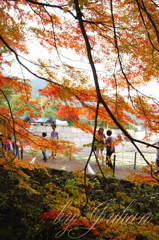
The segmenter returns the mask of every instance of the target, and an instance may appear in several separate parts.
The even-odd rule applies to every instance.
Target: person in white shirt
[[[58,140],[59,138],[59,133],[56,129],[56,125],[54,124],[52,124],[52,127],[53,131],[51,132],[51,136],[54,140]],[[55,150],[54,154],[52,151],[52,154],[53,158],[56,158],[57,150]]]

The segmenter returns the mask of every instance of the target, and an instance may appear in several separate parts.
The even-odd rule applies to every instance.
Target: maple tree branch
[[[97,94],[99,101],[100,104],[101,95],[99,86],[98,79],[96,71],[92,57],[91,53],[91,49],[92,49],[87,36],[84,26],[82,18],[83,15],[79,7],[79,5],[78,0],[74,0],[77,16],[77,18],[79,22],[82,33],[86,44],[87,51],[88,57],[93,74],[96,88]]]
[[[96,86],[97,94],[99,102],[103,103],[103,105],[114,122],[124,133],[130,140],[136,148],[139,151],[143,158],[147,163],[149,166],[149,162],[145,159],[144,155],[140,152],[140,150],[136,145],[134,142],[134,141],[142,143],[141,142],[141,141],[134,139],[128,134],[118,122],[114,116],[111,112],[106,104],[103,100],[101,96],[99,88],[98,83],[96,72],[94,65],[94,63],[91,54],[91,49],[87,35],[85,31],[82,18],[83,14],[81,12],[79,8],[78,1],[79,0],[75,0],[75,6],[77,14],[77,18],[78,18],[82,33],[86,43],[88,57],[90,64],[92,68],[93,73]],[[144,141],[143,143],[145,144]]]
[[[111,39],[106,36],[105,36],[94,28],[92,23],[91,26],[95,32],[96,32],[101,36],[106,39],[114,46],[115,46],[113,42],[112,43]],[[99,26],[94,23],[96,27],[100,30],[105,31],[99,27]]]
[[[112,0],[110,0],[111,4],[111,10],[112,18],[114,29],[114,40],[118,55],[118,58],[121,70],[123,75],[127,82],[128,86],[128,93],[130,97],[130,86],[138,93],[142,94],[144,96],[149,97],[147,98],[152,99],[151,97],[147,96],[136,89],[129,81],[123,69],[121,60],[120,56],[120,52],[118,46],[117,38],[116,33],[116,28],[114,19],[113,10]]]
[[[98,100],[96,110],[95,121],[94,130],[93,137],[93,141],[91,150],[87,161],[84,169],[84,185],[86,196],[86,202],[84,206],[82,208],[81,214],[83,217],[85,209],[88,203],[88,196],[86,186],[86,173],[87,167],[89,163],[90,159],[92,155],[93,150],[94,152],[94,147],[95,137],[97,125],[97,119],[99,106],[99,102]],[[97,156],[96,159],[98,163],[99,168],[101,169],[99,162],[97,158]],[[102,173],[104,176],[103,172]],[[96,154],[94,155],[96,156]]]
[[[60,5],[54,5],[47,3],[40,2],[31,0],[26,0],[27,4],[29,2],[36,5],[45,6],[53,8],[55,8],[64,9],[62,8],[68,6],[68,4],[62,5],[58,6]]]
[[[54,23],[52,17],[48,11],[46,10],[44,6],[43,7],[45,11],[48,15],[50,18],[52,27],[52,31],[54,40],[55,48],[60,61],[61,61],[62,65],[63,63],[59,55],[59,52],[57,47],[56,40],[55,35],[56,37],[54,29]]]
[[[14,119],[14,123],[17,125],[27,133],[31,135],[30,136],[26,136],[25,133],[23,135],[22,133],[15,130],[16,129],[11,126],[9,128],[5,123],[5,128],[9,130],[12,129],[13,129],[14,132],[21,137],[23,137],[21,138],[26,140],[24,141],[29,141],[29,142],[34,144],[40,148],[42,148],[45,146],[40,143],[36,141],[40,140],[38,139],[45,140],[45,142],[50,143],[51,143],[52,146],[52,142],[48,139],[43,139],[43,137],[41,136],[37,136],[37,134],[32,133],[25,128]],[[11,164],[9,163],[14,160],[13,158],[12,160],[6,163],[5,165],[7,164]],[[9,123],[10,123],[10,119],[7,119]],[[17,138],[15,137],[14,137],[15,139]],[[15,158],[17,156],[13,157]],[[32,138],[34,137],[35,139]],[[71,142],[70,145],[72,144]],[[3,115],[2,117],[4,117]],[[68,142],[67,140],[66,142]],[[33,148],[34,150],[34,147]]]
[[[12,120],[13,126],[12,130],[13,129],[14,140],[15,146],[16,144],[15,129],[15,124],[14,119],[11,108],[10,104],[6,95],[2,89],[0,89],[0,91],[3,95],[5,99],[7,102],[9,109]],[[8,162],[3,164],[5,165],[10,164],[15,158],[17,154]]]
[[[141,6],[138,0],[136,0],[138,7],[141,18],[147,33],[150,43],[155,50],[158,51],[159,51],[159,49],[156,48],[151,40],[150,34],[148,30],[143,16],[141,10]],[[155,24],[151,24],[153,25],[157,34],[158,41],[159,43],[159,38],[158,31],[157,30]],[[151,23],[153,22],[154,23],[153,21]]]
[[[66,64],[61,60],[60,55],[61,55],[58,49],[56,42],[56,36],[54,28],[54,22],[52,17],[50,13],[46,10],[45,6],[43,6],[44,11],[46,12],[50,19],[52,27],[52,31],[54,40],[55,48],[59,59],[62,64],[63,65],[67,66],[67,64]],[[66,10],[70,13],[71,13],[71,15],[75,18],[77,18],[70,12],[72,11]]]
[[[58,87],[62,87],[63,86],[59,84],[51,81],[43,77],[41,77],[37,75],[31,71],[30,72],[30,68],[29,70],[25,65],[23,65],[19,59],[19,57],[17,53],[10,47],[2,37],[1,35],[0,38],[4,44],[8,47],[10,51],[12,51],[15,55],[18,62],[31,73],[35,76],[39,78],[40,79],[50,82],[52,84],[54,84],[58,86]],[[79,92],[79,90],[75,90],[78,92]],[[26,59],[24,57],[21,58]]]
[[[39,17],[41,20],[42,25],[45,32],[45,27],[43,22],[44,18],[43,18],[34,10],[29,2],[28,3],[28,4],[33,12],[38,16],[39,16]],[[48,20],[46,19],[45,19],[46,21]]]
[[[80,9],[79,6],[78,0],[75,0],[76,14],[77,12],[76,20],[77,18],[86,44],[88,57],[90,64],[91,65],[95,83],[96,86],[97,96],[99,103],[102,103],[109,115],[115,123],[123,131],[124,127],[123,129],[122,127],[117,120],[110,110],[108,106],[103,99],[101,95],[101,92],[99,87],[98,78],[92,56],[91,51],[92,50],[91,47],[90,42],[88,39],[87,34],[85,30],[84,24],[83,24],[85,20],[81,18],[83,18],[83,14]],[[132,88],[136,90],[130,83],[128,80],[126,75],[124,71],[120,56],[119,51],[118,44],[117,39],[118,41],[118,35],[116,31],[117,26],[115,26],[115,23],[113,13],[112,15],[113,23],[114,35],[116,46],[116,48],[118,52],[118,57],[120,65],[123,75],[125,74],[125,78],[128,82],[128,89],[131,85]],[[62,86],[58,84],[50,81],[48,79],[41,77],[39,77],[31,71],[24,65],[22,63],[19,58],[19,55],[11,48],[9,48],[15,55],[18,62],[24,67],[31,73],[35,76],[39,78],[47,81],[53,83],[51,84],[56,84],[60,87]],[[26,2],[29,4],[30,3],[43,6],[43,8],[45,9],[44,7],[54,7],[56,6],[54,5],[47,4],[36,1],[27,0]],[[58,5],[59,6],[56,5],[59,9],[64,10],[64,5],[62,7]],[[124,133],[127,137],[127,134],[125,130],[124,129],[125,133]],[[8,47],[2,39],[3,43]],[[132,136],[131,139],[133,140]],[[65,6],[69,6],[67,5],[65,5]]]
[[[24,57],[20,55],[19,56],[19,57],[32,64],[40,68],[43,66],[39,64],[27,59]],[[56,69],[56,67],[49,65],[45,65],[45,67],[49,68],[53,68]]]
[[[113,10],[112,0],[111,1],[111,8],[112,18],[114,29],[114,40],[118,55],[119,65],[120,63],[120,68],[125,79],[126,79],[128,86],[128,94],[132,103],[132,106],[134,106],[130,93],[130,87],[136,91],[138,96],[139,96],[138,93],[142,94],[144,96],[148,97],[149,99],[153,99],[152,98],[145,95],[132,86],[132,85],[129,81],[123,69],[123,68],[120,56],[120,51],[118,45],[116,34],[116,28],[114,19]],[[151,120],[147,118],[148,121],[152,121]],[[139,113],[136,109],[135,107],[134,109]],[[153,121],[151,122],[155,122],[157,121]]]
[[[65,10],[63,9],[68,6],[68,4],[62,5],[58,6],[60,5],[54,5],[47,3],[37,2],[30,0],[26,0],[27,4],[29,2],[33,4],[43,6],[44,8],[44,6],[53,8],[57,8],[61,10]],[[74,14],[68,9],[67,8],[67,12],[68,12],[75,18],[76,18]]]
[[[113,73],[114,76],[116,88],[116,104],[115,107],[116,105],[115,109],[116,114],[117,112],[117,101],[118,97],[117,90],[117,81],[115,72],[116,72],[117,59],[116,58],[114,69],[114,75]]]
[[[33,140],[33,139],[29,137],[26,137],[26,135],[21,133],[21,132],[16,131],[15,128],[14,126],[14,128],[10,125],[10,127],[9,127],[6,125],[4,125],[6,129],[10,130],[11,128],[15,133],[14,139],[16,139],[16,134],[22,137],[27,141],[29,141],[35,144],[38,144],[34,141]],[[26,131],[25,132],[29,133],[30,134],[35,137],[37,137],[36,134],[32,133],[31,133],[25,128],[20,124],[13,118],[14,119],[14,125],[16,124],[17,125],[22,129]],[[5,119],[7,119],[9,123],[10,124],[10,119],[9,119],[5,117]],[[3,118],[4,116],[0,114]],[[42,145],[38,145],[41,146],[42,148]],[[3,121],[2,119],[1,121]]]
[[[26,81],[22,67],[20,63],[19,62],[20,67],[23,77],[25,90],[25,94],[27,99],[27,102],[29,102],[29,98],[27,92],[27,91],[26,87],[27,89],[26,85]]]
[[[15,143],[16,145],[15,131],[15,124],[13,115],[11,107],[8,99],[6,95],[2,89],[0,89],[0,91],[3,95],[5,99],[7,102],[9,109],[12,120],[13,126],[13,134],[15,139]]]
[[[109,109],[105,103],[106,102],[103,102],[103,106],[104,104],[107,110],[111,115],[110,115],[115,123],[122,131],[128,138],[135,147],[140,154],[147,164],[151,169],[152,172],[154,172],[151,165],[150,164],[146,159],[144,155],[140,150],[136,144],[135,142],[144,143],[142,144],[148,145],[145,142],[132,138],[118,122],[115,117],[114,117]],[[128,80],[123,70],[122,64],[120,58],[119,50],[116,36],[116,32],[114,16],[113,11],[113,7],[112,0],[110,0],[111,10],[112,19],[114,28],[114,39],[116,46],[116,48],[118,53],[118,57],[121,69],[124,76],[128,83],[131,85]],[[128,86],[129,88],[129,85]]]
[[[159,5],[155,2],[152,0],[150,1],[157,6],[159,9]]]
[[[148,12],[144,3],[143,0],[141,0],[143,7],[144,11],[147,15],[152,25],[153,26],[156,33],[156,36],[159,44],[159,32],[154,21],[156,19],[152,20],[154,19],[152,18],[150,13]],[[158,52],[159,50],[159,49],[157,50]]]
[[[83,19],[84,24],[85,23],[89,23],[94,30],[95,31],[101,36],[105,38],[109,41],[114,45],[114,44],[109,38],[105,36],[94,28],[93,25],[94,25],[100,30],[105,32],[106,31],[99,26],[97,25],[101,25],[111,32],[113,33],[113,26],[106,24],[105,24],[100,21],[92,21]],[[116,25],[116,28],[122,30],[126,31],[127,29],[128,28],[118,27]],[[117,37],[117,39],[118,37],[123,44],[123,41],[120,37],[121,34],[119,32]],[[94,9],[96,13],[97,12],[99,13],[97,14],[101,14],[99,12]]]
[[[145,116],[149,123],[149,127],[151,122],[159,123],[156,121],[154,121],[148,118],[143,105],[140,97],[137,91],[138,98],[143,112],[143,115],[141,112],[140,114],[144,116]]]
[[[13,50],[7,43],[0,34],[0,38],[1,40],[11,52],[13,52],[17,60],[21,65],[22,66],[30,73],[37,78],[44,80],[51,83],[52,84],[54,84],[60,87],[61,87],[61,85],[55,82],[51,81],[46,78],[39,76],[35,73],[33,72],[20,61],[19,56],[16,52],[16,51]]]
[[[90,153],[84,169],[84,185],[86,196],[86,202],[84,206],[82,207],[82,211],[81,215],[84,216],[84,212],[86,207],[88,204],[88,197],[86,183],[86,171],[91,157],[93,152],[94,152],[95,158],[98,164],[98,166],[100,170],[104,180],[105,180],[105,182],[111,191],[111,187],[109,183],[109,182],[105,176],[99,163],[99,161],[94,149],[95,136],[96,132],[97,124],[98,113],[99,107],[99,101],[98,99],[96,108],[95,121],[94,128],[93,139],[91,151]],[[116,194],[113,192],[114,197],[116,197]],[[105,193],[105,188],[103,188],[102,189]]]
[[[79,5],[78,0],[74,0],[76,12],[77,14],[77,18],[79,22],[82,33],[86,44],[87,51],[88,57],[92,70],[96,87],[97,95],[97,99],[98,99],[97,103],[96,118],[94,129],[93,141],[92,148],[90,154],[90,155],[87,161],[86,166],[87,167],[88,164],[93,150],[95,138],[95,133],[97,122],[98,111],[99,104],[104,102],[104,103],[106,106],[108,108],[104,101],[103,100],[101,95],[99,86],[98,81],[98,79],[96,71],[94,64],[94,62],[91,53],[91,48],[85,29],[83,23],[82,17],[83,15],[79,7]],[[99,167],[100,169],[103,177],[104,177],[106,184],[107,182],[107,180],[104,175],[100,166]],[[85,174],[86,172],[86,168],[85,169]],[[112,114],[111,112],[111,114],[110,117]],[[99,166],[99,161],[98,164]],[[109,182],[108,185],[109,187]],[[110,113],[110,110],[109,111]]]
[[[21,66],[22,66],[32,74],[36,77],[40,79],[44,80],[51,83],[52,84],[54,84],[58,86],[59,87],[63,87],[61,85],[55,82],[49,80],[43,77],[41,77],[36,74],[26,67],[20,60],[18,55],[6,42],[1,35],[0,38],[4,44],[8,47],[9,50],[15,54],[17,60]]]
[[[139,114],[143,116],[145,116],[148,121],[148,122],[159,123],[159,121],[157,120],[152,120],[149,118],[148,118],[142,103],[139,95],[139,91],[136,91],[138,98],[143,110],[144,113],[145,111],[145,115],[141,112],[138,110],[137,111],[137,107],[136,107],[132,98],[130,94],[129,93],[129,98],[131,102],[133,109]],[[154,101],[154,102],[157,106],[159,104]]]
[[[84,27],[82,17],[83,15],[80,10],[78,0],[74,0],[76,12],[77,12],[77,18],[79,22],[82,33],[86,44],[87,51],[88,57],[92,70],[96,87],[97,95],[97,96],[99,103],[102,103],[109,115],[117,126],[121,129],[124,134],[125,134],[135,147],[141,155],[145,161],[150,167],[152,170],[152,168],[149,162],[148,162],[143,154],[135,143],[136,142],[142,143],[146,145],[147,145],[146,143],[136,139],[132,138],[128,133],[121,125],[117,120],[110,110],[108,106],[103,99],[101,95],[98,83],[98,78],[96,72],[96,71],[92,57],[91,53],[91,49],[89,41]],[[115,27],[114,18],[113,13],[112,0],[110,0],[111,8],[112,19],[114,28],[114,38],[116,45],[117,46],[118,46],[117,43]],[[119,52],[119,48],[118,50],[118,58],[120,62]],[[124,72],[124,70],[123,72],[126,78],[126,76]],[[122,65],[121,66],[122,68]]]

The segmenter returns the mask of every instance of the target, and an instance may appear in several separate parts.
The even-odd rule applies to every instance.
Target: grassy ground
[[[126,150],[124,151],[117,152],[114,154],[112,155],[112,159],[114,159],[114,155],[115,155],[115,162],[116,166],[126,166],[132,168],[134,168],[135,152],[130,151]],[[138,152],[136,155],[136,165],[135,169],[139,169],[139,171],[142,167],[143,166],[147,165],[146,163],[141,156],[140,156]],[[144,155],[147,160],[149,163],[154,162],[155,162],[156,156],[156,154],[151,152],[152,153],[147,153],[147,151]],[[73,156],[72,159],[73,160],[75,159],[81,161],[86,161],[88,160],[88,156],[86,155],[75,155],[77,156]],[[95,156],[91,156],[90,162],[95,162]],[[24,150],[24,154],[25,153],[29,154],[33,152]],[[40,156],[41,154],[41,152],[36,152],[35,155]],[[67,157],[63,156],[61,158],[68,159]]]
[[[126,152],[119,152],[115,153],[116,158],[115,161],[116,161],[116,165],[121,166],[131,166],[132,168],[134,167],[135,153],[136,152],[130,152],[124,151]],[[136,156],[136,169],[139,169],[143,167],[141,166],[147,165],[145,161],[143,159],[138,153]],[[150,154],[146,153],[145,156],[148,162],[155,162],[156,156],[156,154]],[[76,156],[76,159],[82,161],[86,161],[88,160],[88,156]],[[95,162],[95,158],[96,157],[92,156],[90,161],[93,162]],[[114,153],[112,156],[112,159],[114,159]]]

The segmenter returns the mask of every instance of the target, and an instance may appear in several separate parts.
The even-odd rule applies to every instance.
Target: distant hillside
[[[38,78],[34,79],[30,79],[31,83],[30,81],[30,85],[32,86],[32,98],[40,97],[39,96],[39,94],[38,89],[42,89],[46,87],[47,83],[46,81]],[[8,75],[4,73],[3,73],[4,76],[13,77]]]
[[[31,79],[30,85],[32,86],[32,98],[34,98],[39,97],[39,93],[38,90],[41,89],[45,88],[47,84],[47,82],[43,80],[39,79]]]
[[[143,121],[139,119],[135,118],[137,117],[132,114],[127,112],[126,113],[132,120],[136,120],[135,121],[139,126],[143,126],[142,125],[141,123],[143,123]]]

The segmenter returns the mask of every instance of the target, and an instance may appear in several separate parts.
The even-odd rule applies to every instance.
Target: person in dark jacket
[[[46,150],[45,148],[42,152],[43,156],[43,160],[46,162],[47,161]],[[46,138],[47,134],[46,132],[42,132],[42,137],[45,138]]]
[[[112,131],[111,130],[107,130],[107,136],[108,136],[106,140],[106,151],[107,149],[106,156],[106,163],[111,169],[113,168],[111,160],[111,156],[114,151],[115,148],[113,144],[113,137],[110,135],[112,135]]]

